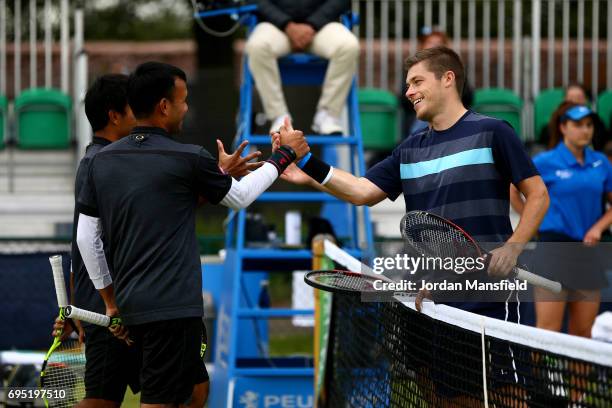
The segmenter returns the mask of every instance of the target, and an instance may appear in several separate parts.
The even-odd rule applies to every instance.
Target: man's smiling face
[[[434,73],[428,69],[425,60],[411,67],[408,72],[406,80],[407,88],[406,96],[413,105],[418,119],[430,122],[437,112],[436,108],[441,102],[443,88],[441,79],[437,79]]]

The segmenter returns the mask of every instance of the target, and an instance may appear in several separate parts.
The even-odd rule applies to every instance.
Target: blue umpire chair
[[[271,356],[268,347],[268,319],[314,315],[314,309],[262,308],[256,304],[262,281],[267,280],[270,272],[287,272],[312,269],[312,254],[310,248],[250,247],[245,239],[246,223],[246,210],[235,212],[230,210],[226,232],[226,255],[221,293],[218,297],[214,367],[209,406],[238,406],[245,401],[288,398],[305,404],[313,398],[314,365],[311,356]],[[343,239],[344,249],[354,257],[365,258],[373,248],[373,231],[368,208],[358,208],[321,192],[281,192],[265,192],[257,201],[272,205],[286,203],[322,203],[321,216],[331,221],[337,235]],[[320,146],[324,160],[336,167],[340,161],[337,146],[348,146],[349,154],[346,171],[363,176],[365,170],[357,94],[357,83],[355,77],[347,99],[348,125],[346,134],[339,136],[306,135],[310,146]],[[307,53],[289,54],[278,61],[283,85],[321,85],[327,68],[327,61]],[[269,146],[271,137],[266,134],[254,134],[252,127],[254,82],[244,55],[238,120],[238,130],[234,148],[247,139],[252,146]],[[250,33],[256,25],[255,6],[244,6],[230,9],[198,13],[196,17],[204,18],[222,14],[237,15]],[[354,15],[343,15],[343,23],[351,28],[358,21]]]

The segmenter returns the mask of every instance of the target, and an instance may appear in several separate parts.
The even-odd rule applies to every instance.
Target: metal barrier
[[[612,0],[533,0],[529,3],[519,0],[352,0],[352,11],[362,16],[362,25],[354,27],[354,33],[365,39],[365,55],[361,65],[360,86],[377,87],[399,94],[404,86],[403,62],[407,56],[417,51],[420,28],[425,27],[446,33],[452,46],[463,58],[466,64],[468,83],[475,88],[510,88],[524,100],[522,133],[525,140],[533,140],[533,101],[542,89],[564,87],[573,82],[583,83],[591,92],[594,106],[601,91],[612,88]],[[585,38],[585,27],[590,27],[589,37]]]
[[[70,0],[44,0],[42,13],[37,9],[41,1],[29,0],[27,10],[25,10],[25,1],[13,0],[11,8],[7,0],[0,0],[0,95],[8,96],[7,66],[7,35],[13,50],[13,64],[12,75],[13,83],[12,98],[16,97],[24,90],[22,78],[22,33],[23,19],[27,18],[29,41],[29,79],[28,88],[35,88],[39,86],[38,69],[38,49],[37,32],[40,24],[44,34],[43,42],[44,56],[44,79],[42,85],[46,88],[56,87],[73,97],[75,124],[79,155],[83,152],[91,137],[88,124],[84,112],[83,100],[87,83],[87,57],[83,50],[83,13],[82,9],[71,7]],[[54,31],[53,20],[56,13],[58,17],[58,22],[60,57],[60,76],[59,84],[53,83],[53,61]],[[72,48],[70,44],[70,16],[74,17],[74,34]]]
[[[355,34],[365,38],[366,49],[361,81],[361,85],[369,87],[375,86],[399,92],[404,82],[402,65],[405,57],[418,49],[419,27],[433,27],[448,34],[452,45],[465,59],[469,83],[478,88],[499,87],[511,89],[526,100],[532,100],[541,89],[568,85],[572,81],[584,82],[592,92],[595,101],[599,92],[605,88],[612,88],[612,0],[534,0],[529,3],[521,0],[352,0],[352,10],[362,16],[362,25],[354,27]],[[605,54],[605,77],[599,74],[602,67],[601,54]],[[375,47],[379,50],[380,62],[376,64]],[[585,33],[586,27],[590,27],[590,32]],[[506,60],[509,53],[511,61]],[[603,42],[605,49],[600,49]],[[510,72],[505,68],[511,66]]]

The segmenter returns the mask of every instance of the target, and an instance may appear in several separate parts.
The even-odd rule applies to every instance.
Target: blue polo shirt
[[[602,198],[604,194],[612,191],[612,166],[605,155],[589,148],[585,148],[584,164],[579,163],[562,141],[553,149],[535,156],[534,161],[548,189],[551,204],[539,230],[543,232],[554,232],[563,234],[580,241],[592,225],[596,223],[603,213]]]

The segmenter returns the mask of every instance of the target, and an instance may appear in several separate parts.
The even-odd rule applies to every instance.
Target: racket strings
[[[373,284],[374,280],[370,277],[364,275],[349,273],[345,273],[342,271],[321,271],[311,277],[314,281],[322,285],[342,289],[361,292],[367,292],[376,291]]]
[[[65,340],[51,355],[47,362],[44,375],[41,379],[42,388],[61,392],[65,392],[65,398],[49,400],[49,407],[66,408],[73,406],[85,397],[84,379],[85,371],[85,363],[84,346],[76,340]]]
[[[401,225],[401,229],[402,237],[414,248],[423,254],[443,258],[452,258],[474,256],[480,256],[480,253],[470,240],[459,230],[444,222],[424,213],[409,213],[404,216]]]

